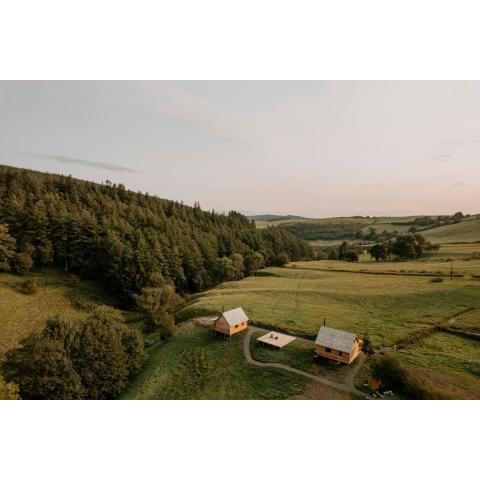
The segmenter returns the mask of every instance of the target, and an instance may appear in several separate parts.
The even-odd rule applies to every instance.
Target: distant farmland
[[[325,318],[328,326],[355,332],[362,336],[368,331],[376,348],[391,346],[414,334],[458,317],[459,325],[480,330],[480,260],[475,259],[476,244],[444,245],[439,252],[422,261],[396,262],[375,262],[364,255],[358,264],[336,261],[296,262],[285,268],[268,268],[251,277],[235,282],[227,282],[216,288],[195,296],[181,313],[186,317],[197,310],[216,312],[240,306],[244,308],[254,324],[270,329],[275,329],[296,335],[314,338]],[[462,398],[471,398],[480,395],[480,378],[473,366],[478,359],[478,342],[459,339],[449,334],[437,334],[442,341],[437,350],[436,341],[427,339],[397,354],[421,375],[437,379],[445,388],[446,395]],[[452,260],[456,276],[451,281],[449,275]],[[440,282],[431,282],[434,275],[444,279]]]
[[[480,275],[480,260],[472,259],[474,245],[460,249],[455,245],[450,253],[446,247],[426,261],[396,262],[374,262],[365,255],[359,263],[335,261],[296,262],[287,268],[267,268],[254,277],[250,277],[238,282],[227,282],[216,288],[194,296],[192,302],[186,306],[182,314],[188,316],[188,310],[198,310],[215,312],[241,306],[247,311],[254,323],[267,327],[276,328],[297,334],[314,337],[325,316],[330,326],[362,333],[368,331],[378,346],[391,345],[416,329],[452,316],[468,307],[480,308],[480,281],[472,276]],[[466,276],[449,279],[452,258],[454,260],[454,274]],[[445,281],[438,283],[431,282],[431,277],[445,275]]]
[[[258,228],[264,228],[270,226],[280,226],[302,238],[310,241],[315,245],[322,245],[322,242],[336,242],[346,239],[354,239],[358,230],[364,234],[368,233],[370,228],[375,228],[377,235],[385,231],[389,233],[396,231],[400,233],[406,233],[413,225],[414,219],[423,218],[418,216],[398,217],[337,217],[316,219],[294,216],[285,216],[263,215],[263,216],[249,217],[254,220]],[[426,239],[436,243],[480,242],[480,219],[477,214],[463,219],[462,222],[440,226],[414,225],[417,229]]]

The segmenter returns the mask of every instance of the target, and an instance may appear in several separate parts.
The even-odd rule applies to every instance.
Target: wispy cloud
[[[437,155],[430,157],[430,160],[435,162],[444,163],[445,163],[453,161],[453,156],[447,153],[448,154],[443,154]]]
[[[454,187],[453,188],[465,186],[465,183],[461,182],[455,182],[451,184],[450,187]]]
[[[445,140],[440,143],[439,148],[435,155],[429,157],[429,160],[433,162],[444,163],[452,162],[455,158],[454,153],[459,149],[463,147],[478,146],[480,143],[480,139],[472,137],[473,138],[469,138],[449,139]]]
[[[382,188],[383,186],[383,184],[377,183],[373,184],[360,184],[354,187],[357,189],[374,188]]]
[[[86,166],[93,168],[111,171],[122,172],[134,173],[135,174],[140,172],[131,168],[123,166],[105,162],[92,161],[83,159],[60,155],[46,154],[39,153],[21,152],[23,154],[28,156],[50,160],[55,161],[61,163],[76,164]]]

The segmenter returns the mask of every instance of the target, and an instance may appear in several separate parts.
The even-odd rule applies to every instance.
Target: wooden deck
[[[296,339],[296,337],[291,336],[277,332],[272,331],[258,338],[257,341],[267,345],[276,347],[280,349],[281,348],[290,343]]]

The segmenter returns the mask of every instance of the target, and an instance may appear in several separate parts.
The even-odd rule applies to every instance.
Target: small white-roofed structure
[[[322,326],[317,336],[315,343],[315,357],[323,357],[349,364],[357,357],[360,351],[362,342],[355,333],[348,332],[324,326]]]
[[[238,308],[225,312],[222,315],[223,317],[227,322],[230,326],[234,326],[240,324],[249,320],[249,318],[241,307],[238,307]]]
[[[232,310],[225,312],[213,322],[212,329],[216,332],[221,333],[230,337],[234,334],[246,329],[248,325],[249,318],[241,307],[239,307]]]
[[[284,334],[272,331],[256,339],[258,342],[281,349],[282,348],[296,339],[296,337],[291,336]]]

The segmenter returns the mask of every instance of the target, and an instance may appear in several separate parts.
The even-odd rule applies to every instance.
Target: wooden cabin
[[[222,333],[223,335],[227,335],[230,337],[235,334],[247,328],[249,319],[244,311],[240,306],[238,308],[225,312],[213,322],[212,329],[216,332]]]
[[[315,349],[314,356],[326,358],[344,363],[349,364],[358,356],[361,350],[361,346],[362,342],[356,334],[324,326],[322,326],[315,342]]]

